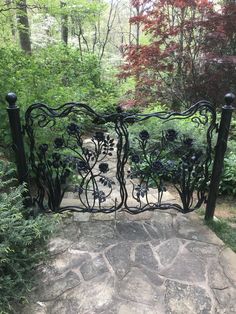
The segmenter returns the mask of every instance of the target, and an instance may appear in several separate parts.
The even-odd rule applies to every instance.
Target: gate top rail
[[[125,122],[136,122],[145,120],[154,117],[164,120],[175,119],[180,118],[184,119],[192,116],[198,112],[200,113],[200,117],[196,118],[199,123],[206,124],[209,120],[205,112],[211,113],[212,117],[212,125],[216,120],[216,110],[214,106],[208,101],[203,100],[198,102],[193,105],[188,109],[182,112],[174,112],[163,111],[146,114],[141,114],[139,113],[135,114],[131,112],[125,112],[122,108],[118,106],[116,112],[109,114],[102,114],[98,113],[94,110],[87,104],[80,102],[69,102],[57,107],[53,108],[43,103],[35,103],[29,106],[25,114],[25,125],[33,125],[33,119],[40,118],[41,116],[42,120],[39,122],[39,126],[45,126],[48,124],[44,124],[46,117],[53,118],[63,118],[68,116],[69,114],[82,112],[87,114],[95,119],[94,122],[99,123],[115,122],[122,119]],[[40,113],[34,115],[34,110],[39,110]]]

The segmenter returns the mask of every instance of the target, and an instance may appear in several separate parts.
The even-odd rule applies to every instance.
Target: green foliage
[[[235,153],[232,151],[228,153],[228,154],[224,161],[224,168],[221,182],[220,189],[220,193],[225,195],[229,195],[236,196],[236,153]]]
[[[183,136],[192,138],[194,141],[194,147],[197,148],[202,149],[206,147],[206,142],[207,138],[206,134],[207,130],[207,126],[199,125],[192,121],[192,117],[190,118],[167,120],[162,120],[158,118],[153,117],[146,120],[140,124],[137,123],[130,127],[130,132],[135,136],[143,129],[147,130],[151,135],[151,140],[155,141],[159,141],[162,136],[162,132],[170,129],[174,129],[178,134]],[[171,111],[165,105],[159,104],[153,104],[142,112],[146,114],[157,112],[167,112]],[[215,142],[216,136],[213,137],[213,143]]]
[[[229,246],[230,248],[236,252],[236,228],[232,227],[228,222],[222,219],[223,220],[212,221],[208,221],[207,224],[216,234],[219,238],[221,238],[223,242]]]
[[[234,116],[233,115],[230,130],[230,134],[229,139],[227,145],[227,150],[226,155],[224,161],[224,165],[221,182],[220,187],[220,195],[236,196],[236,140],[236,120]]]
[[[46,6],[49,13],[50,12],[52,15],[57,16],[57,14],[60,18],[61,14],[67,14],[71,16],[79,16],[81,20],[95,19],[99,13],[100,14],[106,7],[106,3],[102,1],[93,1],[89,2],[86,0],[71,0],[63,6],[61,5],[61,1],[55,0],[40,0],[39,3]],[[31,2],[35,3],[35,0]]]
[[[0,305],[1,313],[11,313],[10,302],[19,302],[23,300],[27,292],[31,288],[34,272],[34,268],[42,259],[46,257],[46,251],[44,246],[45,241],[55,228],[56,222],[55,215],[52,219],[46,216],[39,216],[35,218],[29,217],[28,213],[29,209],[25,209],[22,203],[23,201],[22,194],[26,188],[22,187],[14,187],[13,171],[6,162],[0,161],[0,249]]]
[[[5,95],[10,91],[16,92],[18,99],[18,103],[21,109],[22,116],[29,105],[36,102],[42,102],[54,107],[70,101],[81,101],[89,103],[95,109],[101,112],[105,112],[109,109],[110,111],[114,110],[117,100],[118,94],[115,82],[102,80],[102,68],[99,61],[95,55],[91,54],[84,54],[82,59],[78,50],[75,48],[66,47],[62,45],[58,45],[40,49],[31,55],[27,55],[14,47],[10,48],[0,49],[0,109],[2,113],[0,120],[0,141],[3,145],[10,143],[9,129],[6,110]]]

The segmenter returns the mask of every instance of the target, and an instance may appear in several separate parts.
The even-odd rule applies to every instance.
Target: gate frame
[[[214,218],[214,214],[216,205],[216,201],[218,196],[222,172],[224,164],[224,159],[227,147],[227,144],[234,107],[232,105],[235,99],[235,95],[233,93],[229,93],[225,95],[225,105],[222,106],[222,111],[221,116],[220,125],[218,129],[218,134],[217,143],[215,147],[215,153],[208,196],[205,214],[205,220],[211,220]],[[8,106],[7,110],[9,119],[9,123],[11,131],[14,152],[17,169],[17,174],[18,180],[20,184],[24,184],[29,188],[29,181],[28,168],[27,164],[25,151],[24,146],[23,133],[21,124],[20,113],[20,108],[16,105],[17,99],[17,95],[11,92],[7,94],[6,99]],[[31,202],[27,202],[26,206],[30,206]]]

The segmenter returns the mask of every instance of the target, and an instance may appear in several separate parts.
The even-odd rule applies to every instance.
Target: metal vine
[[[161,112],[146,114],[136,114],[125,112],[118,108],[117,112],[105,115],[97,113],[88,105],[81,103],[67,103],[57,108],[53,108],[41,103],[31,105],[26,112],[24,130],[28,137],[29,149],[29,160],[36,188],[34,200],[41,210],[46,211],[61,212],[67,210],[85,212],[103,212],[108,213],[118,210],[125,210],[133,214],[148,210],[173,208],[181,212],[186,213],[200,207],[206,198],[213,153],[212,144],[213,133],[216,128],[216,111],[209,102],[201,101],[192,106],[184,112]],[[203,126],[206,130],[206,144],[203,150],[194,148],[194,139],[180,134],[174,129],[167,129],[160,134],[159,141],[153,144],[151,134],[145,129],[141,130],[135,138],[135,148],[131,145],[129,129],[129,125],[142,122],[153,117],[157,123],[179,119],[188,119],[197,126]],[[114,131],[115,137],[103,130],[97,130],[88,138],[76,120],[82,115],[88,117],[97,125],[111,124]],[[45,143],[38,143],[36,133],[38,129],[47,129],[55,130],[59,122],[63,124],[63,130]],[[163,197],[170,184],[174,187],[180,198],[180,203],[163,202]],[[74,205],[65,206],[61,205],[64,196],[67,191],[73,192],[77,198]],[[109,169],[115,160],[116,169]],[[72,188],[71,182],[73,176],[76,182]],[[156,192],[156,199],[152,199],[152,194]]]

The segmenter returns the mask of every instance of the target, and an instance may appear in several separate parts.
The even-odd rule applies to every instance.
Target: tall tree
[[[69,19],[67,11],[65,10],[67,5],[64,1],[60,1],[60,7],[62,8],[61,23],[61,34],[62,42],[66,45],[68,44],[69,30],[68,23],[68,19]]]
[[[193,102],[202,97],[207,98],[212,101],[218,101],[214,95],[219,96],[219,92],[224,93],[223,88],[227,85],[231,85],[230,73],[227,78],[221,64],[224,58],[220,57],[221,54],[225,55],[230,54],[229,49],[231,49],[232,54],[236,56],[230,47],[235,43],[236,30],[235,21],[235,3],[226,5],[215,6],[213,2],[209,0],[179,0],[175,1],[169,0],[135,0],[135,4],[144,5],[144,11],[131,19],[131,23],[141,23],[143,29],[146,35],[147,43],[139,46],[133,44],[127,47],[126,60],[120,77],[134,76],[137,80],[136,85],[136,102],[144,104],[159,100],[179,104]],[[236,66],[231,62],[227,62],[232,67]],[[217,74],[216,78],[213,74]]]
[[[8,9],[9,13],[9,15],[8,15],[11,31],[11,33],[13,37],[14,39],[16,35],[16,28],[14,16],[13,17],[14,11],[12,9],[12,1],[10,0],[5,0],[6,8]]]
[[[26,0],[18,0],[16,1],[17,15],[17,25],[19,36],[21,48],[26,52],[29,53],[31,53],[31,49],[30,30],[29,21],[28,17],[27,8],[27,4]]]
[[[100,47],[99,52],[99,56],[100,60],[102,59],[104,55],[105,49],[109,40],[110,35],[112,28],[113,27],[117,12],[119,1],[113,0],[111,0],[110,5],[109,12],[106,24],[105,31],[105,35],[103,39],[100,43],[99,45]],[[102,37],[100,36],[99,36],[100,38]]]

